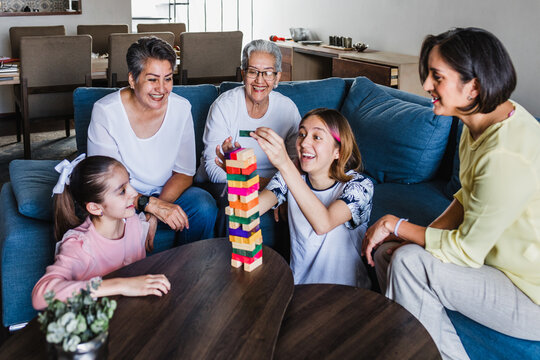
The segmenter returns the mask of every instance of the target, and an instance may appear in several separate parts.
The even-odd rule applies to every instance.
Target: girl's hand
[[[121,282],[121,289],[120,294],[126,296],[143,296],[152,295],[161,296],[168,293],[171,287],[172,286],[164,274],[154,275],[149,274],[140,276],[128,278],[123,278],[119,279]]]
[[[149,229],[147,235],[145,244],[145,248],[147,252],[152,252],[153,250],[153,244],[155,235],[157,228],[157,224],[158,220],[156,216],[149,213],[146,213],[146,217],[147,221],[149,224]]]
[[[217,157],[215,159],[215,163],[221,168],[225,171],[226,171],[225,159],[224,153],[240,147],[242,146],[237,142],[234,143],[234,147],[232,144],[232,137],[228,136],[230,137],[226,138],[221,146],[221,148],[218,144],[216,148],[216,153]]]
[[[362,243],[362,248],[361,255],[366,257],[368,264],[374,268],[375,264],[372,257],[372,251],[377,248],[380,244],[393,238],[396,238],[391,236],[393,230],[390,230],[388,224],[391,217],[394,217],[391,215],[386,215],[381,217],[377,222],[367,229],[365,236]]]
[[[271,129],[267,127],[260,127],[250,134],[254,139],[256,139],[261,148],[265,153],[272,164],[275,167],[280,171],[283,165],[290,161],[283,139],[276,133]]]
[[[149,212],[156,216],[159,220],[165,223],[170,226],[173,230],[177,231],[181,231],[185,228],[189,228],[189,223],[188,218],[186,214],[179,205],[170,203],[155,197],[151,197],[151,202],[147,206],[145,211]]]

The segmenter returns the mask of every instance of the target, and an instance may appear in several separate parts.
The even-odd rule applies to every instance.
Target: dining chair
[[[110,34],[115,33],[128,33],[129,29],[127,24],[105,24],[101,25],[77,25],[77,34],[80,35],[89,34],[92,38],[92,52],[96,53],[101,55],[109,53],[108,42],[108,38]]]
[[[64,25],[56,25],[54,26],[32,26],[10,27],[9,32],[10,37],[11,55],[12,58],[20,58],[20,42],[22,37],[27,36],[65,35],[66,31]],[[13,88],[14,94],[16,121],[16,130],[17,142],[21,142],[21,127],[22,119],[20,107],[21,105],[21,100],[20,96],[21,90],[20,85],[14,85]]]
[[[21,38],[20,56],[21,62],[21,99],[22,125],[24,149],[24,157],[27,159],[31,158],[30,125],[31,120],[65,119],[66,137],[70,136],[70,121],[73,117],[73,90],[78,87],[91,85],[91,48],[92,38],[88,35],[74,35],[72,36],[34,36]]]
[[[241,73],[240,68],[241,62],[242,40],[243,35],[241,31],[232,31],[230,32],[185,32],[181,34],[180,57],[180,84],[214,83],[215,84],[228,80],[241,81]]]
[[[171,32],[175,35],[174,46],[180,48],[180,37],[181,33],[186,32],[186,23],[158,23],[142,24],[142,23],[137,25],[137,33],[150,32]]]
[[[146,33],[126,34],[111,34],[109,37],[109,53],[107,74],[108,86],[111,87],[125,86],[128,82],[128,69],[126,59],[126,55],[128,48],[140,38],[147,36],[155,36],[167,42],[172,46],[174,43],[174,34],[170,32],[150,32]]]

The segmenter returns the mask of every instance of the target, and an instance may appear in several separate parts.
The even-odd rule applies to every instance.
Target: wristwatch
[[[145,195],[142,195],[138,198],[137,203],[137,209],[140,211],[144,211],[149,202],[149,197]]]

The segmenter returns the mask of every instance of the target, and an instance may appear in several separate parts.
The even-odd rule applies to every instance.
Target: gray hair
[[[274,65],[275,71],[280,72],[282,71],[281,66],[282,59],[282,55],[280,50],[278,46],[274,43],[267,40],[259,39],[252,41],[245,46],[242,53],[242,69],[245,70],[247,69],[250,57],[253,52],[260,52],[267,53],[273,56],[275,60]]]
[[[163,40],[154,36],[149,37],[142,37],[136,42],[131,45],[128,50],[126,56],[128,72],[131,73],[135,81],[137,81],[138,77],[144,68],[147,60],[151,59],[155,59],[169,61],[173,70],[176,65],[176,54],[173,49],[172,46]]]

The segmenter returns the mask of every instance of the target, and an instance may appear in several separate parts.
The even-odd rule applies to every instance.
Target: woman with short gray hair
[[[129,71],[129,86],[104,97],[94,104],[91,121],[88,131],[88,154],[109,156],[118,160],[125,166],[130,175],[130,183],[139,193],[135,205],[138,210],[146,212],[150,225],[149,236],[147,240],[147,251],[153,250],[154,245],[153,241],[156,228],[170,228],[178,232],[174,244],[182,244],[202,239],[213,237],[213,229],[217,210],[213,198],[204,190],[191,186],[196,164],[195,145],[195,137],[190,103],[184,98],[172,92],[173,86],[173,70],[176,65],[176,54],[169,44],[157,37],[142,37],[128,49],[126,57]],[[172,247],[172,243],[168,244],[158,243],[155,249],[160,250]]]
[[[249,136],[240,138],[240,130],[254,130],[261,126],[270,127],[286,141],[289,154],[294,156],[298,126],[301,118],[297,107],[291,99],[273,90],[277,87],[281,76],[281,52],[276,44],[266,40],[253,40],[244,47],[242,55],[242,67],[243,85],[222,93],[210,108],[203,137],[205,147],[201,163],[196,176],[196,182],[203,182],[201,186],[209,191],[218,201],[217,235],[225,236],[228,228],[223,208],[227,205],[227,196],[222,192],[226,186],[226,173],[223,167],[223,156],[221,150],[240,146],[254,149],[257,160],[257,167],[260,178],[260,189],[264,188],[276,171],[255,140]],[[272,216],[267,213],[261,219],[264,243],[270,246],[274,245],[273,234],[274,221]]]

